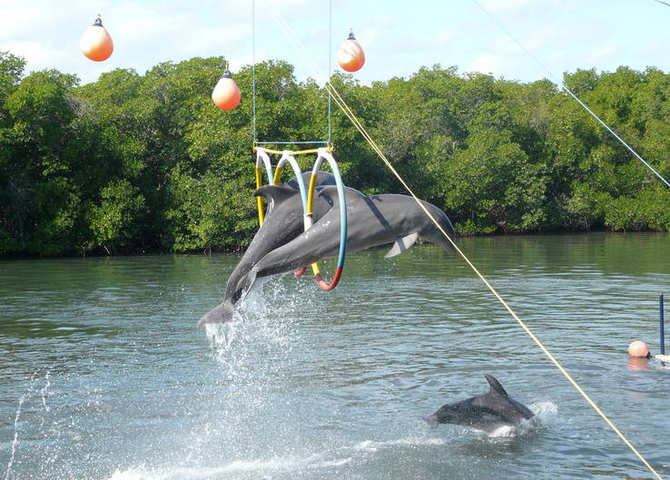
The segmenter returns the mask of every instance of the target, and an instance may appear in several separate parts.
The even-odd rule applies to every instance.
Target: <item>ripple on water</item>
[[[650,476],[635,458],[460,261],[432,248],[419,247],[389,261],[383,258],[386,248],[348,257],[343,283],[331,292],[320,292],[311,278],[275,277],[249,296],[234,323],[195,329],[197,319],[221,300],[223,284],[240,257],[223,255],[0,262],[0,376],[0,450],[7,478],[64,479],[285,479],[490,478],[523,479],[587,478],[614,479]],[[643,337],[657,351],[657,293],[669,285],[670,236],[599,236],[460,239],[465,250],[515,310],[662,475],[668,476],[670,460],[666,447],[668,370],[657,369],[657,362],[630,364],[624,350],[632,338]],[[431,430],[420,420],[442,405],[487,391],[484,373],[494,374],[513,397],[532,408],[537,420],[494,437],[453,425]],[[332,271],[332,264],[324,262],[324,272]]]

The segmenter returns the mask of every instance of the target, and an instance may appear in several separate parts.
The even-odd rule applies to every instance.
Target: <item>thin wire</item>
[[[253,144],[257,143],[256,118],[256,75],[255,44],[255,0],[252,0],[252,130]]]
[[[653,0],[656,1],[658,3],[665,5],[669,7],[670,7],[670,3],[664,2],[666,1],[658,0]]]
[[[662,478],[616,426],[580,386],[537,337],[498,293],[495,289],[460,249],[410,188],[369,134],[330,81],[325,84],[328,92],[365,139],[382,160],[387,167],[401,183],[414,199],[420,207],[475,273],[483,282],[491,292],[541,350],[607,424],[652,473],[656,476],[658,480],[663,480]],[[313,63],[303,46],[298,49],[309,63]],[[285,24],[284,19],[277,15],[275,19],[280,25],[280,21]],[[295,35],[287,24],[291,36]],[[303,45],[298,41],[298,45]]]
[[[226,35],[222,35],[222,39],[223,51],[225,52],[224,61],[224,72],[229,72],[229,61],[228,57],[229,49],[228,50],[229,43]],[[228,20],[227,15],[226,4],[226,0],[221,0],[221,21],[223,29],[225,29]]]
[[[323,74],[318,65],[296,36],[292,29],[283,18],[279,12],[275,8],[272,1],[261,0],[273,18],[284,34],[298,51],[303,55],[303,58],[307,60],[315,78],[323,78]],[[328,140],[315,142],[266,142],[264,143],[285,144],[314,143],[322,143],[326,144],[330,143],[331,116],[330,101],[329,97],[328,118]],[[328,78],[323,80],[326,84],[331,80]],[[329,53],[329,69],[330,67],[330,51]]]
[[[670,183],[659,173],[611,128],[583,102],[571,91],[563,81],[559,81],[547,67],[514,36],[491,14],[476,0],[472,0],[494,23],[528,55],[533,59],[538,66],[542,69],[558,84],[608,131],[640,161],[660,179],[666,186],[670,187]]]
[[[273,141],[255,142],[256,145],[271,145],[275,144],[280,145],[303,144],[327,144],[330,142],[320,140],[318,141]]]
[[[330,82],[332,77],[332,0],[329,0],[329,33],[328,38],[329,38],[327,55],[328,61],[328,82]],[[332,123],[331,119],[332,107],[331,109],[332,99],[329,94],[328,97],[328,143],[331,144]]]
[[[303,57],[307,62],[312,70],[312,73],[317,79],[323,76],[316,62],[315,61],[297,37],[291,28],[284,19],[274,7],[271,1],[262,0],[265,6],[267,7],[273,18],[284,34],[287,38]]]
[[[270,154],[282,155],[286,154],[294,156],[297,155],[302,155],[318,153],[324,149],[320,148],[303,150],[276,150],[262,147],[262,150],[267,153]],[[332,147],[328,146],[325,150],[332,153]],[[254,151],[258,151],[259,147],[254,145]]]

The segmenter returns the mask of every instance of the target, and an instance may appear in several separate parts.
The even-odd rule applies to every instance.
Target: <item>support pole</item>
[[[664,328],[664,295],[660,293],[659,298],[659,312],[660,334],[660,350],[662,355],[665,355],[665,351]]]

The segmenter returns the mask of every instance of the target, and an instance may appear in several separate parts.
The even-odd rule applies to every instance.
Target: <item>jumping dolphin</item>
[[[267,208],[264,222],[257,232],[242,258],[230,276],[227,283],[224,301],[201,318],[198,323],[198,328],[207,323],[228,321],[232,319],[234,306],[245,292],[237,288],[238,284],[261,258],[269,252],[287,243],[304,231],[303,216],[303,208],[300,200],[298,183],[295,178],[285,184],[278,186],[267,185],[260,188],[255,192],[253,196],[262,196],[266,198]],[[335,177],[331,173],[320,171],[317,176],[316,185],[317,190],[326,185],[335,185]],[[317,220],[327,212],[331,207],[326,201],[317,197],[312,219]],[[303,179],[307,184],[310,180],[311,173],[303,173]]]
[[[302,211],[297,190],[284,186],[263,186],[255,192],[255,196],[264,196],[268,202],[266,221],[257,233],[240,263],[229,279],[223,302],[201,318],[198,323],[199,328],[207,323],[232,321],[235,305],[251,288],[256,278],[292,271],[322,259],[338,256],[340,232],[339,202],[336,186],[323,186],[316,197],[315,222],[307,232],[303,232]],[[412,197],[389,194],[368,197],[351,188],[345,188],[348,222],[347,251],[349,253],[388,243],[395,242],[387,258],[400,254],[409,248],[420,237],[430,241],[449,253],[455,253],[453,246],[435,226]],[[432,204],[421,202],[450,237],[454,236],[453,227],[446,214]]]
[[[438,246],[449,253],[455,253],[454,247],[435,226],[412,197],[390,194],[367,196],[351,188],[345,188],[348,219],[347,254],[376,246],[396,242],[385,257],[390,258],[406,251],[420,237]],[[288,243],[267,253],[252,269],[248,276],[251,284],[254,276],[261,277],[291,271],[325,258],[332,258],[338,256],[340,223],[339,216],[339,202],[336,187],[323,187],[318,196],[334,206],[310,228]],[[453,227],[446,214],[432,204],[422,202],[423,204],[449,236],[453,238],[454,232]]]
[[[286,187],[266,186],[261,188],[253,195],[262,195],[268,199],[268,217],[249,247],[254,253],[251,257],[258,258],[255,248],[268,252],[255,263],[243,259],[244,265],[235,271],[228,283],[224,302],[202,317],[198,323],[199,328],[207,323],[232,321],[235,303],[251,289],[256,278],[295,270],[325,258],[336,257],[339,249],[340,220],[337,187],[327,185],[321,189],[317,198],[319,217],[309,230],[296,234],[302,227],[299,206],[295,191]],[[345,188],[348,222],[347,249],[349,253],[384,244],[394,242],[393,246],[385,257],[389,258],[404,252],[420,237],[453,254],[455,249],[412,197],[390,194],[367,196],[351,188]],[[454,229],[446,214],[434,205],[422,201],[422,203],[446,233],[453,239]],[[282,245],[268,251],[267,246],[268,242]],[[287,201],[294,205],[287,206]],[[296,236],[286,241],[292,235]]]
[[[433,414],[424,419],[431,427],[436,428],[440,424],[452,424],[461,425],[485,431],[491,433],[503,426],[517,426],[523,421],[531,418],[535,415],[525,406],[509,397],[507,393],[498,381],[492,376],[487,374],[485,376],[491,388],[488,393],[476,396],[456,403],[444,405]]]

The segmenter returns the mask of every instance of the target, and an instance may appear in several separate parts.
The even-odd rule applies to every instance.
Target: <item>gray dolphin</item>
[[[507,393],[498,381],[492,375],[484,375],[490,386],[490,392],[458,402],[444,405],[433,414],[424,419],[431,427],[435,428],[440,424],[452,424],[461,425],[485,431],[491,433],[503,426],[517,426],[523,421],[531,418],[535,415],[525,406],[509,397]]]
[[[303,231],[302,212],[297,191],[288,187],[266,186],[257,190],[254,195],[264,196],[268,201],[268,211],[264,225],[259,230],[242,260],[229,279],[223,303],[219,305],[199,320],[198,327],[208,323],[228,321],[232,319],[235,305],[251,288],[256,278],[295,270],[325,258],[334,257],[338,255],[340,223],[337,190],[335,186],[323,186],[316,197],[315,222],[307,232]],[[349,253],[388,243],[395,242],[387,258],[403,253],[420,237],[433,243],[450,253],[455,253],[453,246],[435,226],[412,197],[389,194],[368,197],[351,188],[345,188],[348,222],[347,251]],[[421,202],[452,239],[454,235],[453,226],[444,212],[432,204]]]
[[[204,324],[228,321],[232,320],[235,305],[245,292],[237,287],[240,282],[257,262],[270,251],[287,243],[304,231],[303,216],[303,209],[296,179],[292,179],[285,184],[280,186],[267,185],[260,188],[255,192],[253,196],[263,196],[266,200],[267,205],[264,223],[257,232],[242,258],[229,277],[223,302],[210,311],[199,320],[198,327],[202,327]],[[335,185],[335,177],[331,173],[320,171],[317,177],[316,184],[317,190],[326,185]],[[331,207],[326,201],[317,197],[312,218],[316,220],[325,214]],[[307,184],[310,180],[311,173],[303,173],[303,179]]]
[[[389,194],[366,196],[350,187],[345,189],[348,220],[347,254],[376,246],[394,242],[393,246],[385,257],[389,258],[402,253],[412,246],[418,238],[422,238],[436,245],[449,253],[456,253],[453,245],[444,236],[412,197],[403,195]],[[260,259],[238,287],[244,290],[250,288],[256,278],[290,271],[326,258],[337,257],[339,249],[340,218],[339,213],[339,202],[336,187],[326,186],[319,193],[319,198],[323,198],[332,206],[311,228],[284,245],[273,250]],[[446,233],[453,239],[454,231],[452,224],[444,212],[430,203],[421,201]]]

